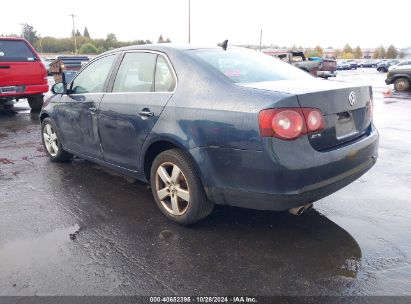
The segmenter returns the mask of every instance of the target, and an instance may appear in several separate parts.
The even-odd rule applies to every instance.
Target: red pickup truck
[[[47,72],[39,56],[29,42],[21,38],[4,38],[0,37],[0,104],[7,108],[13,106],[13,102],[26,97],[30,106],[34,110],[40,110],[43,103],[43,93],[48,92]]]

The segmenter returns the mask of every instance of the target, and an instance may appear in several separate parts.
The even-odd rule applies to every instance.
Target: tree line
[[[0,36],[11,37],[23,37],[31,43],[38,52],[43,53],[75,53],[74,36],[76,39],[78,53],[85,54],[99,54],[112,49],[133,45],[147,44],[151,44],[153,41],[147,40],[119,41],[114,33],[108,33],[105,39],[95,39],[91,38],[88,28],[84,28],[83,35],[78,29],[72,33],[72,37],[68,38],[40,37],[34,27],[26,23],[22,25],[22,31],[21,35],[11,34]],[[347,43],[342,49],[338,48],[334,50],[334,55],[335,59],[360,59],[364,57],[360,46],[353,48]],[[399,51],[392,45],[386,48],[381,45],[375,51],[373,55],[373,59],[396,58],[402,58],[406,55]],[[304,53],[306,57],[324,57],[324,50],[320,45],[314,48],[309,48],[305,49]],[[157,43],[170,43],[171,40],[160,35],[158,39]],[[288,50],[302,50],[302,47],[293,46]]]
[[[108,33],[105,39],[95,39],[91,38],[89,31],[87,27],[84,28],[83,34],[77,29],[75,33],[72,33],[72,37],[68,38],[40,37],[34,27],[26,23],[22,25],[22,31],[21,35],[14,34],[0,35],[4,37],[22,37],[29,41],[38,52],[43,53],[75,53],[74,37],[75,37],[78,51],[78,53],[85,54],[99,54],[112,49],[133,45],[147,44],[151,44],[153,41],[146,40],[119,41],[114,33]],[[164,39],[162,35],[159,36],[158,43],[168,43],[172,41],[168,38]]]
[[[335,59],[360,59],[364,57],[362,50],[359,46],[352,48],[348,43],[341,49],[334,49],[334,55]],[[373,55],[373,59],[383,59],[388,58],[386,59],[404,58],[405,54],[397,50],[394,45],[390,45],[390,46],[386,48],[381,45],[375,51]],[[324,49],[319,46],[314,47],[316,48],[311,48],[305,49],[304,53],[306,57],[324,57]]]

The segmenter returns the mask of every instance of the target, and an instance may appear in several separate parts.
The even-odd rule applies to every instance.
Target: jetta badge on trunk
[[[348,98],[350,106],[354,106],[356,101],[356,95],[354,91],[350,92],[350,93]]]

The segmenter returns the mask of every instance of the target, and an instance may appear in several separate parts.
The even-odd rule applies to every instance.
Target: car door
[[[112,164],[135,171],[139,171],[139,159],[142,146],[146,138],[158,119],[164,107],[173,94],[176,83],[176,75],[167,57],[163,54],[153,52],[137,51],[137,52],[125,52],[115,78],[111,84],[112,90],[104,96],[100,104],[98,124],[104,160]]]
[[[55,108],[55,120],[60,131],[63,145],[68,149],[89,157],[98,158],[102,158],[102,154],[98,132],[97,117],[98,107],[106,89],[110,72],[118,54],[112,54],[95,60],[91,63],[78,74],[71,83],[66,95],[62,96],[61,100]]]

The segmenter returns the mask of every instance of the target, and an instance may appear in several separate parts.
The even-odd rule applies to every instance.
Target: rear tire
[[[51,118],[47,117],[42,121],[41,128],[42,139],[44,147],[48,155],[53,162],[65,162],[71,159],[73,155],[64,150],[61,144],[59,133],[56,126],[54,122]]]
[[[43,105],[43,99],[44,99],[42,94],[40,95],[35,95],[27,98],[30,108],[35,111],[40,111]]]
[[[410,87],[410,83],[408,79],[406,78],[399,78],[395,80],[394,84],[394,88],[398,91],[400,92],[408,90]]]
[[[187,225],[195,223],[209,215],[212,212],[214,205],[206,196],[202,182],[192,160],[185,153],[178,149],[171,149],[161,153],[155,158],[151,168],[150,180],[153,195],[157,205],[166,217],[182,225]]]

